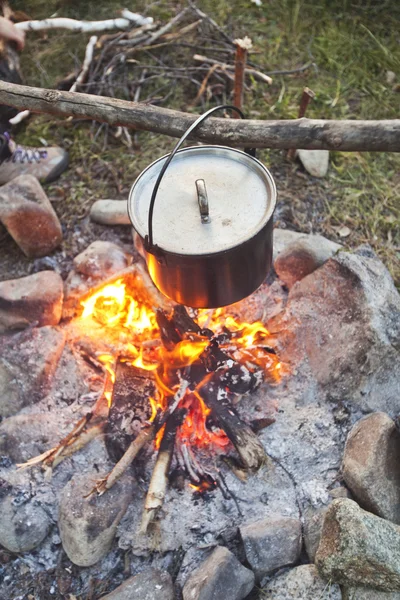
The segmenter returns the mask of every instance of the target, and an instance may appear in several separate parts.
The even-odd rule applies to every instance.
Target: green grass
[[[306,116],[331,119],[367,119],[400,118],[400,95],[387,80],[387,70],[396,74],[395,86],[400,84],[400,46],[399,41],[400,3],[395,0],[386,1],[342,0],[328,1],[264,0],[260,9],[249,0],[199,0],[198,5],[212,16],[233,38],[248,35],[252,38],[254,47],[251,59],[265,71],[296,68],[311,61],[315,65],[303,73],[287,76],[275,76],[271,87],[255,81],[245,97],[245,110],[249,116],[268,119],[296,117],[302,88],[307,85],[317,94],[310,105]],[[283,152],[265,150],[259,155],[278,177],[278,194],[283,188],[296,227],[306,231],[319,231],[337,240],[336,227],[347,225],[352,233],[343,241],[351,246],[366,242],[371,244],[390,269],[399,286],[400,279],[400,155],[386,153],[332,153],[329,174],[323,182],[299,177],[300,168],[287,162]],[[56,119],[42,116],[31,119],[19,133],[19,141],[39,143],[41,138],[68,146],[71,153],[71,170],[61,178],[61,185],[68,183],[71,188],[68,201],[56,209],[68,223],[85,215],[92,201],[99,197],[125,197],[131,183],[143,167],[170,149],[174,140],[141,132],[137,138],[140,148],[129,150],[113,137],[111,127],[105,144],[105,128],[95,137],[98,128],[82,122],[75,125],[55,124]],[[56,81],[81,65],[88,36],[64,32],[50,32],[46,35],[30,34],[21,64],[28,84],[52,88]],[[12,3],[36,19],[54,14],[84,19],[112,17],[125,3],[118,0],[87,1],[23,0]],[[165,21],[185,4],[166,0],[150,3],[138,0],[131,9]],[[194,98],[195,90],[178,85],[167,103],[172,108],[182,108]],[[185,66],[191,55],[179,53],[171,47],[168,55]],[[138,60],[148,61],[149,57],[137,55]]]

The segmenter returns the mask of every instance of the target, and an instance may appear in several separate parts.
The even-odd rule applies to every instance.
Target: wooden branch
[[[152,17],[144,17],[140,15],[124,9],[122,12],[122,17],[100,21],[80,21],[68,18],[50,18],[42,20],[23,21],[14,25],[19,29],[23,31],[40,31],[52,29],[66,29],[77,32],[88,32],[92,33],[114,29],[126,29],[135,25],[140,26],[153,23]]]
[[[242,39],[235,40],[236,45],[235,64],[234,84],[233,103],[237,108],[242,109],[244,96],[244,81],[246,68],[247,54],[248,51],[252,46],[250,38],[246,37]],[[235,112],[234,114],[234,118],[239,118],[239,114]]]
[[[93,57],[93,53],[98,39],[94,34],[90,39],[86,47],[84,61],[83,60],[82,68],[76,80],[71,87],[69,91],[71,92],[75,92],[80,84],[81,84],[86,80],[87,76]]]
[[[265,451],[259,439],[249,426],[242,421],[233,407],[231,402],[232,396],[223,387],[219,387],[215,376],[209,378],[204,382],[199,385],[196,390],[212,413],[221,428],[226,434],[233,444],[239,455],[243,466],[249,469],[254,470],[258,469],[265,463],[267,459]]]
[[[186,14],[190,10],[186,7],[173,18],[166,24],[157,31],[146,41],[146,45],[151,45],[158,39],[165,34],[166,34],[173,28],[175,24],[179,23]]]
[[[192,57],[195,61],[209,64],[217,64],[222,68],[229,71],[235,71],[235,65],[230,65],[226,63],[222,63],[214,59],[207,58],[206,56],[196,54]],[[253,76],[256,79],[262,82],[269,84],[273,81],[271,77],[257,70],[252,68],[246,67],[244,71],[245,74]]]
[[[93,57],[93,53],[98,39],[97,36],[91,36],[86,48],[84,60],[82,68],[75,81],[69,89],[70,92],[75,92],[78,86],[83,83],[87,76]],[[12,125],[17,125],[30,116],[30,110],[25,110],[20,112],[13,118],[9,119],[9,123]]]
[[[153,440],[155,433],[155,426],[152,424],[143,429],[138,435],[130,444],[124,455],[122,457],[116,464],[106,477],[97,481],[91,493],[96,493],[100,496],[113,486],[119,478],[123,475],[145,444]]]
[[[155,518],[163,504],[166,492],[168,481],[168,475],[173,453],[177,429],[181,424],[187,412],[183,409],[172,414],[167,421],[161,442],[156,462],[154,467],[146,497],[139,534],[145,534],[150,524]]]
[[[191,138],[210,143],[265,148],[286,148],[323,149],[341,151],[383,151],[400,152],[400,119],[375,121],[304,119],[267,121],[259,120],[238,120],[218,118],[207,119]],[[0,81],[0,103],[18,108],[64,116],[84,117],[117,125],[164,134],[174,137],[180,137],[198,116],[169,109],[106,97],[29,87]]]

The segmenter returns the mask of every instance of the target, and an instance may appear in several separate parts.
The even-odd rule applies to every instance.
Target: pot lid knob
[[[208,198],[204,179],[199,179],[194,183],[196,183],[198,202],[200,211],[201,221],[204,225],[210,222],[209,209]]]

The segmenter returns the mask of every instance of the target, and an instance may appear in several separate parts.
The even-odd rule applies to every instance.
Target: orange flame
[[[85,319],[91,317],[103,324],[107,326],[114,326],[118,325],[138,333],[147,332],[157,328],[156,320],[154,312],[146,308],[144,305],[140,306],[136,300],[126,292],[126,285],[121,279],[113,283],[106,286],[83,301],[81,303],[84,308],[81,318]]]
[[[125,363],[153,373],[156,385],[156,396],[148,398],[151,411],[149,422],[154,422],[159,412],[164,412],[180,388],[177,378],[177,371],[196,362],[206,349],[210,342],[207,337],[193,334],[176,344],[172,350],[168,350],[157,341],[160,337],[155,313],[150,308],[134,299],[127,289],[127,284],[120,278],[115,283],[104,286],[81,303],[83,307],[82,319],[92,319],[100,323],[109,330],[118,333],[125,330],[131,338],[125,345],[123,359]],[[269,333],[262,322],[242,323],[222,308],[214,310],[198,310],[197,321],[201,328],[210,328],[215,334],[227,333],[226,341],[220,344],[221,349],[251,370],[262,368],[270,380],[279,381],[283,369],[278,357],[268,347]],[[186,388],[178,405],[187,411],[185,420],[177,430],[177,442],[183,444],[189,444],[200,449],[208,448],[213,451],[224,450],[230,443],[224,431],[215,427],[211,429],[207,423],[210,412],[198,392]],[[109,407],[112,401],[112,388],[115,381],[115,356],[104,354],[98,357],[103,364],[108,376],[104,391]],[[159,449],[165,428],[165,424],[158,432],[155,439],[155,446]],[[202,485],[195,487],[199,492],[207,489]]]

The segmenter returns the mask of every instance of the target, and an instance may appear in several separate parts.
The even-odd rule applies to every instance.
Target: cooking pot
[[[180,149],[183,142],[210,114],[222,109],[234,110],[243,118],[242,112],[234,106],[223,105],[213,108],[198,118],[184,134],[171,153],[155,161],[140,174],[131,188],[128,204],[128,211],[132,225],[142,240],[148,269],[153,282],[161,292],[177,303],[199,308],[213,308],[231,304],[249,295],[259,287],[269,271],[272,260],[272,242],[273,214],[276,202],[276,189],[272,176],[262,163],[255,158],[255,150],[243,151],[228,147],[213,145],[194,146]],[[157,206],[154,212],[156,196]]]

